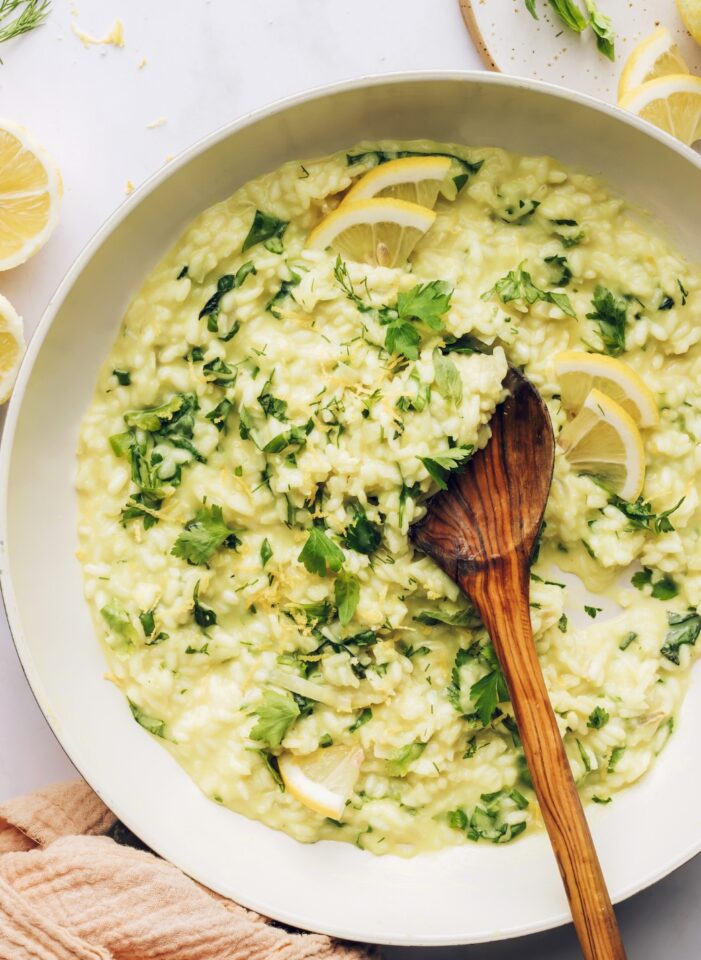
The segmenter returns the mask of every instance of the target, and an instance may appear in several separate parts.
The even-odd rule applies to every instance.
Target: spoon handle
[[[603,875],[545,685],[532,634],[529,606],[529,566],[522,556],[514,554],[477,570],[458,570],[460,586],[473,600],[489,633],[508,686],[529,771],[560,871],[584,957],[588,960],[625,960],[625,952]]]

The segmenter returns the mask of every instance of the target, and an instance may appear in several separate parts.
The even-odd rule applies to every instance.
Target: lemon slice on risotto
[[[451,158],[436,156],[416,156],[396,159],[379,165],[360,178],[347,194],[344,203],[377,197],[389,197],[412,202],[426,207],[433,208],[442,185],[452,166]]]
[[[363,750],[358,747],[339,745],[317,750],[305,756],[300,756],[287,752],[279,757],[279,770],[287,791],[300,802],[320,815],[338,820],[342,817],[347,801],[350,797],[358,777],[364,758]]]
[[[554,366],[563,405],[566,409],[576,412],[580,410],[591,390],[596,388],[620,405],[640,426],[649,427],[659,423],[659,414],[655,396],[638,373],[625,363],[611,357],[577,351],[563,351],[554,358]]]
[[[374,198],[355,201],[345,201],[334,211],[318,224],[308,237],[307,248],[322,250],[330,247],[347,259],[376,266],[393,267],[406,261],[418,242],[433,224],[437,214],[426,207],[406,201],[390,198]]]
[[[621,406],[597,389],[592,389],[586,398],[579,413],[561,431],[558,441],[571,465],[578,471],[601,478],[614,493],[628,501],[635,501],[642,492],[645,475],[645,453],[640,433],[633,419]]]

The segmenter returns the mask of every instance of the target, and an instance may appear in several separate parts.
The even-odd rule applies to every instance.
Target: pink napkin
[[[372,950],[341,943],[323,935],[288,932],[268,920],[196,884],[175,867],[151,853],[114,841],[128,833],[83,780],[50,787],[0,805],[0,960],[268,960],[367,960],[376,955]]]

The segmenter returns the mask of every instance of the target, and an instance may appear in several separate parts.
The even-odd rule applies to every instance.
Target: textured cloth
[[[124,844],[126,839],[138,844],[83,781],[54,786],[0,805],[0,960],[269,960],[369,960],[374,952],[338,942],[326,936],[290,932],[195,883],[172,865],[145,850]]]

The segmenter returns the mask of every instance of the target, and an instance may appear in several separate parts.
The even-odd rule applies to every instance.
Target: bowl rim
[[[319,84],[247,112],[206,134],[178,153],[174,159],[152,174],[129,196],[123,200],[92,234],[73,261],[51,296],[29,341],[6,412],[0,445],[0,590],[12,641],[36,704],[61,748],[81,775],[112,812],[153,850],[157,848],[128,814],[123,817],[120,800],[104,792],[84,774],[80,750],[67,732],[58,733],[59,723],[45,701],[42,687],[20,619],[6,545],[10,467],[16,430],[27,384],[48,332],[78,277],[103,243],[138,205],[172,175],[201,153],[245,127],[304,103],[347,92],[397,84],[452,81],[517,88],[580,104],[635,129],[666,147],[701,171],[701,155],[664,131],[616,106],[557,84],[511,75],[480,70],[428,69],[369,74],[325,84]],[[658,882],[701,852],[701,832],[698,839],[683,852],[627,886],[612,899],[618,903]],[[499,934],[498,940],[519,938],[561,926],[572,921],[568,910],[537,920]],[[400,940],[375,936],[372,942],[380,944],[435,947],[495,941],[485,936],[464,940],[432,935],[423,939]],[[351,930],[320,925],[314,930],[341,939],[357,939]],[[250,909],[271,917],[269,906],[241,897],[240,903]],[[274,919],[297,927],[296,915],[280,911],[273,915]],[[206,886],[206,881],[194,872],[189,875]]]

